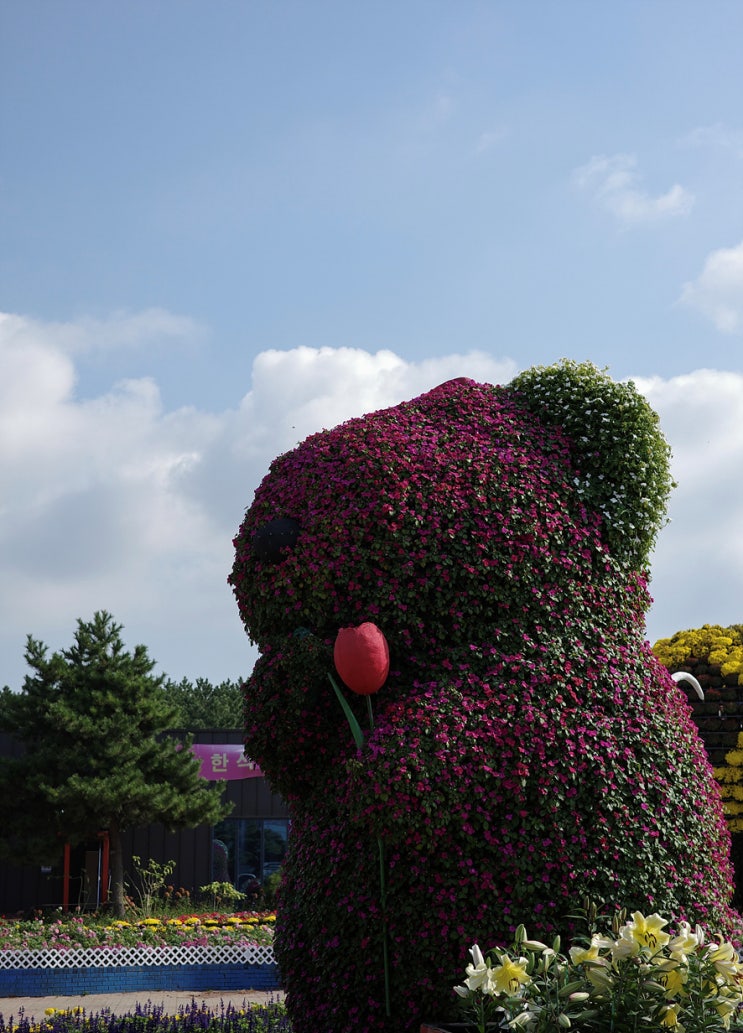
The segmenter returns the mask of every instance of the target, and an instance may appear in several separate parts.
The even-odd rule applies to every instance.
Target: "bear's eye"
[[[254,557],[262,562],[279,563],[295,545],[301,529],[299,523],[291,518],[279,518],[270,521],[261,527],[253,536],[252,545]]]

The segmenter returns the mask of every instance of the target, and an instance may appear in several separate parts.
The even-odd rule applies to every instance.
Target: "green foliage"
[[[176,711],[173,727],[190,730],[205,729],[241,729],[243,725],[243,693],[241,683],[225,680],[216,685],[200,677],[193,683],[184,677],[178,684],[169,679],[164,686],[166,698]]]
[[[124,915],[124,875],[120,839],[121,829],[161,822],[172,829],[219,821],[231,809],[220,801],[222,786],[199,778],[199,763],[188,748],[163,734],[172,727],[174,712],[163,691],[162,678],[151,675],[154,665],[142,644],[127,652],[121,637],[121,627],[103,610],[87,622],[79,621],[72,647],[48,656],[46,646],[29,636],[25,658],[31,670],[18,694],[5,690],[0,698],[0,727],[18,739],[27,751],[19,758],[0,758],[0,819],[10,834],[3,842],[4,852],[26,861],[54,858],[65,840],[75,845],[107,829],[111,840],[114,906]]]
[[[212,907],[216,909],[230,906],[233,910],[236,905],[245,901],[245,895],[241,893],[229,882],[223,882],[216,881],[199,887],[199,893],[211,899]]]
[[[535,366],[521,373],[511,383],[511,387],[522,394],[527,407],[548,424],[561,428],[570,439],[573,457],[583,479],[576,485],[578,495],[588,507],[603,514],[606,522],[606,537],[613,555],[638,570],[647,566],[658,533],[665,523],[667,502],[674,483],[670,471],[670,448],[660,430],[658,417],[632,382],[616,382],[590,362],[579,363],[564,360],[549,367]]]
[[[140,903],[141,913],[146,917],[152,915],[156,905],[164,890],[168,879],[174,872],[176,864],[173,859],[162,864],[151,858],[146,864],[142,864],[141,859],[138,855],[132,855],[132,864],[135,869],[137,881],[134,888]]]

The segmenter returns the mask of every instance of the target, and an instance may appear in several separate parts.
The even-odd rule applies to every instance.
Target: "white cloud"
[[[77,617],[89,618],[96,609],[110,609],[134,640],[146,642],[153,657],[173,676],[235,677],[250,670],[253,658],[225,580],[232,563],[231,540],[272,458],[311,433],[356,415],[401,401],[458,375],[507,382],[517,366],[476,352],[409,364],[389,350],[372,354],[357,349],[301,348],[257,355],[247,392],[233,410],[212,414],[189,408],[165,412],[157,385],[151,379],[123,380],[98,397],[82,401],[75,397],[74,349],[69,343],[85,337],[89,324],[45,324],[12,316],[0,316],[0,436],[3,442],[0,463],[0,654],[3,658],[0,683],[21,684],[25,635],[31,633],[58,649],[70,644]],[[116,337],[121,328],[114,319],[99,326]],[[132,317],[127,326],[150,325],[148,314]],[[183,320],[184,333],[190,333],[191,321]]]
[[[653,197],[641,188],[641,178],[636,168],[637,162],[634,156],[626,154],[618,154],[613,156],[595,156],[585,165],[575,170],[572,177],[578,187],[591,193],[598,203],[609,212],[624,226],[629,227],[655,222],[666,218],[689,214],[694,202],[693,194],[676,184],[663,194]]]
[[[252,391],[242,400],[241,418],[255,428],[261,427],[260,438],[268,446],[268,435],[278,447],[270,455],[290,447],[314,431],[334,426],[344,420],[405,400],[448,380],[463,375],[482,381],[508,381],[516,372],[516,364],[509,360],[496,360],[484,353],[474,352],[408,363],[390,350],[383,350],[373,353],[351,348],[319,348],[298,347],[287,351],[265,351],[257,356],[253,364]],[[282,398],[283,426],[277,416],[274,401]]]
[[[653,559],[653,580],[650,593],[656,598],[647,623],[650,641],[706,623],[734,624],[743,622],[743,498],[743,374],[704,369],[670,379],[634,380],[659,415],[661,427],[673,451],[672,470],[678,485],[672,495],[669,508],[670,524],[661,531]]]
[[[722,333],[735,334],[743,332],[743,241],[735,247],[718,249],[708,255],[701,273],[696,280],[685,283],[679,302],[695,308],[711,319],[717,329]]]

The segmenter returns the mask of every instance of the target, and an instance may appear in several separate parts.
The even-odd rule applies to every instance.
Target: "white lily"
[[[470,950],[473,963],[468,965],[465,970],[467,977],[465,984],[470,991],[474,991],[480,989],[484,984],[488,982],[488,974],[490,966],[486,964],[479,946],[476,943]]]
[[[681,922],[679,925],[679,932],[669,942],[667,946],[673,956],[681,956],[685,957],[694,952],[700,945],[700,940],[698,934],[701,930],[697,925],[697,932],[693,931],[687,922]]]

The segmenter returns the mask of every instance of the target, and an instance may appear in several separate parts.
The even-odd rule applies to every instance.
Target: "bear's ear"
[[[658,417],[631,381],[618,383],[591,363],[563,360],[551,366],[531,368],[518,375],[509,385],[517,400],[546,424],[561,428],[570,441],[575,464],[580,474],[578,490],[585,504],[603,515],[605,525],[604,536],[613,556],[635,569],[646,569],[659,530],[666,522],[666,503],[674,484],[670,472],[670,448],[660,430]]]

